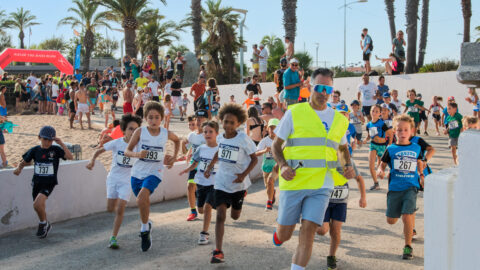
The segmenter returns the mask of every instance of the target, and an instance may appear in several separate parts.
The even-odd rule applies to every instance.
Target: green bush
[[[435,61],[432,63],[426,64],[419,69],[420,74],[421,73],[436,72],[441,72],[448,71],[457,70],[459,65],[458,61],[447,59],[442,59],[440,60]]]

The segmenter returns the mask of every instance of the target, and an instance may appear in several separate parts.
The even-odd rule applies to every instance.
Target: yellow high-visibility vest
[[[348,128],[349,122],[346,117],[337,111],[335,111],[334,119],[330,128],[328,134],[321,120],[313,109],[309,103],[301,103],[288,107],[291,111],[293,124],[293,133],[289,136],[285,142],[283,153],[288,165],[294,169],[301,162],[303,165],[296,170],[296,175],[294,179],[289,181],[283,179],[279,173],[279,182],[280,190],[300,190],[317,189],[322,188],[327,170],[331,173],[335,186],[340,186],[345,184],[348,180],[335,169],[340,166],[337,157],[337,152],[341,139],[345,135]]]

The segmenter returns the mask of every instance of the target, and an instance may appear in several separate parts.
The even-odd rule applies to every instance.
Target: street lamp
[[[318,55],[319,43],[315,43],[316,47],[316,68],[318,68],[319,67],[318,62]]]
[[[240,47],[240,84],[243,84],[243,63],[244,61],[243,56],[244,52],[243,45],[243,29],[246,17],[248,10],[242,9],[232,8],[232,11],[238,12],[243,14],[244,16],[243,20],[240,23],[240,39],[242,42],[242,43]]]
[[[340,6],[339,9],[343,8],[344,10],[344,71],[346,71],[346,14],[347,8],[351,5],[358,3],[364,3],[368,1],[369,0],[358,0],[353,2],[347,3],[346,0],[344,0],[344,5]]]

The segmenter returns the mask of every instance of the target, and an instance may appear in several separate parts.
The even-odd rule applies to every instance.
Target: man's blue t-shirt
[[[383,94],[389,91],[389,87],[388,86],[384,84],[383,86],[377,85],[377,88],[380,93],[380,99],[377,99],[377,104],[381,104],[384,103],[383,98]]]
[[[367,34],[365,38],[364,39],[364,48],[368,45],[366,44],[371,44],[372,42],[372,41],[371,37]],[[367,54],[371,53],[370,46],[365,52],[365,54]]]
[[[300,79],[298,71],[293,71],[289,68],[284,72],[283,77],[284,87],[284,98],[287,99],[292,99],[297,100],[299,97],[300,89],[301,88],[297,87],[290,89],[285,89],[287,86],[300,83]]]
[[[81,82],[82,78],[82,74],[80,73],[74,75],[78,82]]]

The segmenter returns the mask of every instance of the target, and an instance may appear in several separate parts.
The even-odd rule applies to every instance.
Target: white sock
[[[40,221],[39,223],[43,225],[47,223],[47,221]]]
[[[143,232],[148,231],[149,227],[147,222],[146,224],[142,224],[141,227],[141,232]]]
[[[291,265],[291,270],[304,270],[305,268],[300,266],[293,263]]]

